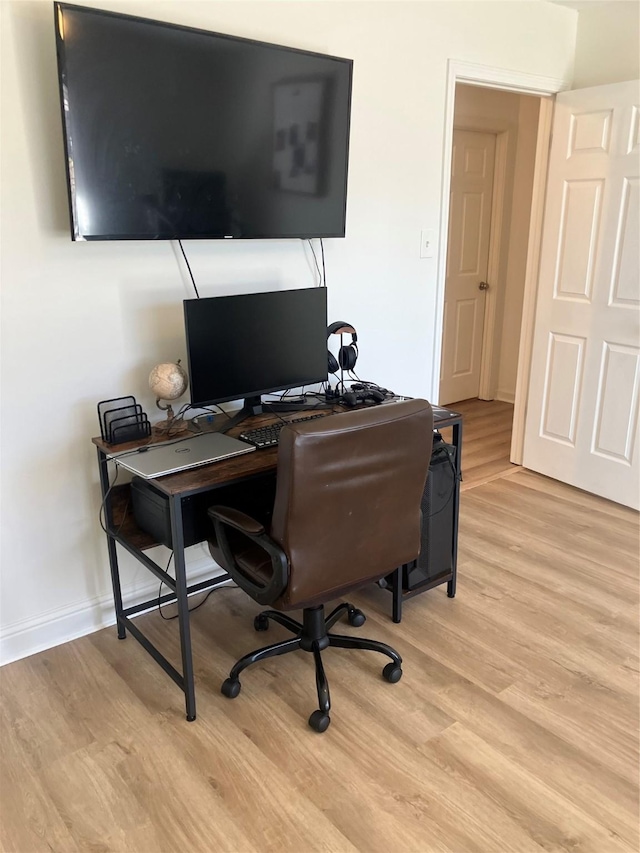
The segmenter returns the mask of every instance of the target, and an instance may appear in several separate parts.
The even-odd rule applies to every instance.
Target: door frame
[[[448,233],[450,180],[456,84],[460,83],[537,96],[544,100],[570,87],[570,81],[448,59],[445,105],[443,167],[439,231],[440,235],[436,279],[436,311],[431,383],[435,399],[438,398],[441,368]],[[524,430],[524,417],[526,410],[533,324],[537,287],[537,275],[533,275],[539,254],[541,233],[540,223],[534,216],[534,210],[541,220],[546,182],[546,161],[542,169],[542,161],[547,155],[550,137],[550,122],[544,121],[547,139],[541,142],[539,133],[536,155],[528,252],[518,370],[515,398],[511,461],[521,465]]]
[[[532,200],[525,274],[521,328],[519,344],[510,461],[521,466],[523,457],[525,425],[529,391],[529,381],[532,355],[534,326],[538,285],[538,276],[543,224],[544,204],[554,105],[553,99],[541,99],[536,144]]]

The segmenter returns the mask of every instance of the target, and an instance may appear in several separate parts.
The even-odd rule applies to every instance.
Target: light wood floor
[[[326,734],[316,735],[305,722],[316,701],[312,659],[303,653],[281,657],[246,671],[241,695],[233,702],[219,695],[219,686],[235,659],[265,641],[251,629],[258,607],[239,590],[218,591],[192,617],[199,719],[186,723],[182,694],[132,638],[119,643],[112,628],[4,667],[1,673],[2,849],[6,853],[49,851],[210,853],[214,851],[360,851],[388,853],[522,853],[533,851],[612,853],[638,850],[638,522],[634,512],[518,468],[514,473],[467,489],[462,496],[458,597],[450,601],[442,587],[406,602],[402,624],[391,623],[389,593],[372,586],[354,598],[369,616],[363,629],[340,628],[392,643],[404,656],[404,678],[394,686],[379,677],[384,660],[376,654],[332,649],[323,655],[332,691],[332,723]],[[178,660],[177,625],[150,613],[140,618],[146,630]],[[287,635],[275,625],[269,639]]]
[[[450,408],[463,414],[463,479],[461,487],[463,491],[489,481],[515,472],[518,468],[509,462],[513,415],[513,405],[505,402],[471,399],[452,404]],[[451,430],[446,430],[442,432],[446,440],[451,439]]]

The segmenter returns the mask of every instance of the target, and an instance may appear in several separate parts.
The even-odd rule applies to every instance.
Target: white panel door
[[[549,164],[530,384],[523,457],[523,466],[634,508],[640,507],[640,453],[638,427],[640,372],[640,265],[639,260],[640,82],[633,81],[563,93],[557,97]]]
[[[485,291],[479,287],[486,284],[489,248],[495,152],[495,134],[454,130],[453,139],[447,270],[445,294],[442,361],[439,401],[441,405],[477,397],[479,389],[485,304]]]

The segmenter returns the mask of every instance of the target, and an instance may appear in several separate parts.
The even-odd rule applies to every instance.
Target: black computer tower
[[[185,547],[204,541],[209,537],[212,531],[212,523],[208,515],[209,505],[218,504],[238,508],[249,514],[262,519],[268,518],[275,498],[275,471],[267,474],[257,476],[238,484],[231,484],[217,488],[214,493],[207,492],[182,498],[182,522]],[[133,477],[131,483],[131,499],[134,518],[138,527],[152,536],[160,544],[173,549],[170,515],[169,497],[155,489],[150,482],[139,477]]]
[[[452,571],[453,561],[455,494],[457,483],[455,464],[456,448],[442,440],[440,434],[435,432],[430,467],[421,502],[422,520],[421,547],[420,555],[414,565],[404,568],[402,582],[403,590],[411,590],[425,582]]]
[[[131,499],[133,515],[138,527],[153,537],[157,543],[173,549],[170,515],[169,498],[166,494],[158,492],[147,480],[136,476],[131,481]],[[212,502],[210,494],[185,497],[182,501],[182,525],[185,548],[207,538],[210,523],[207,514],[208,505]]]

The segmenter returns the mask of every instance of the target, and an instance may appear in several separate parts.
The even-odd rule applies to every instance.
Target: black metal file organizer
[[[151,425],[146,414],[133,396],[126,396],[99,402],[97,406],[98,417],[102,440],[110,444],[118,444],[142,439],[151,435]]]

